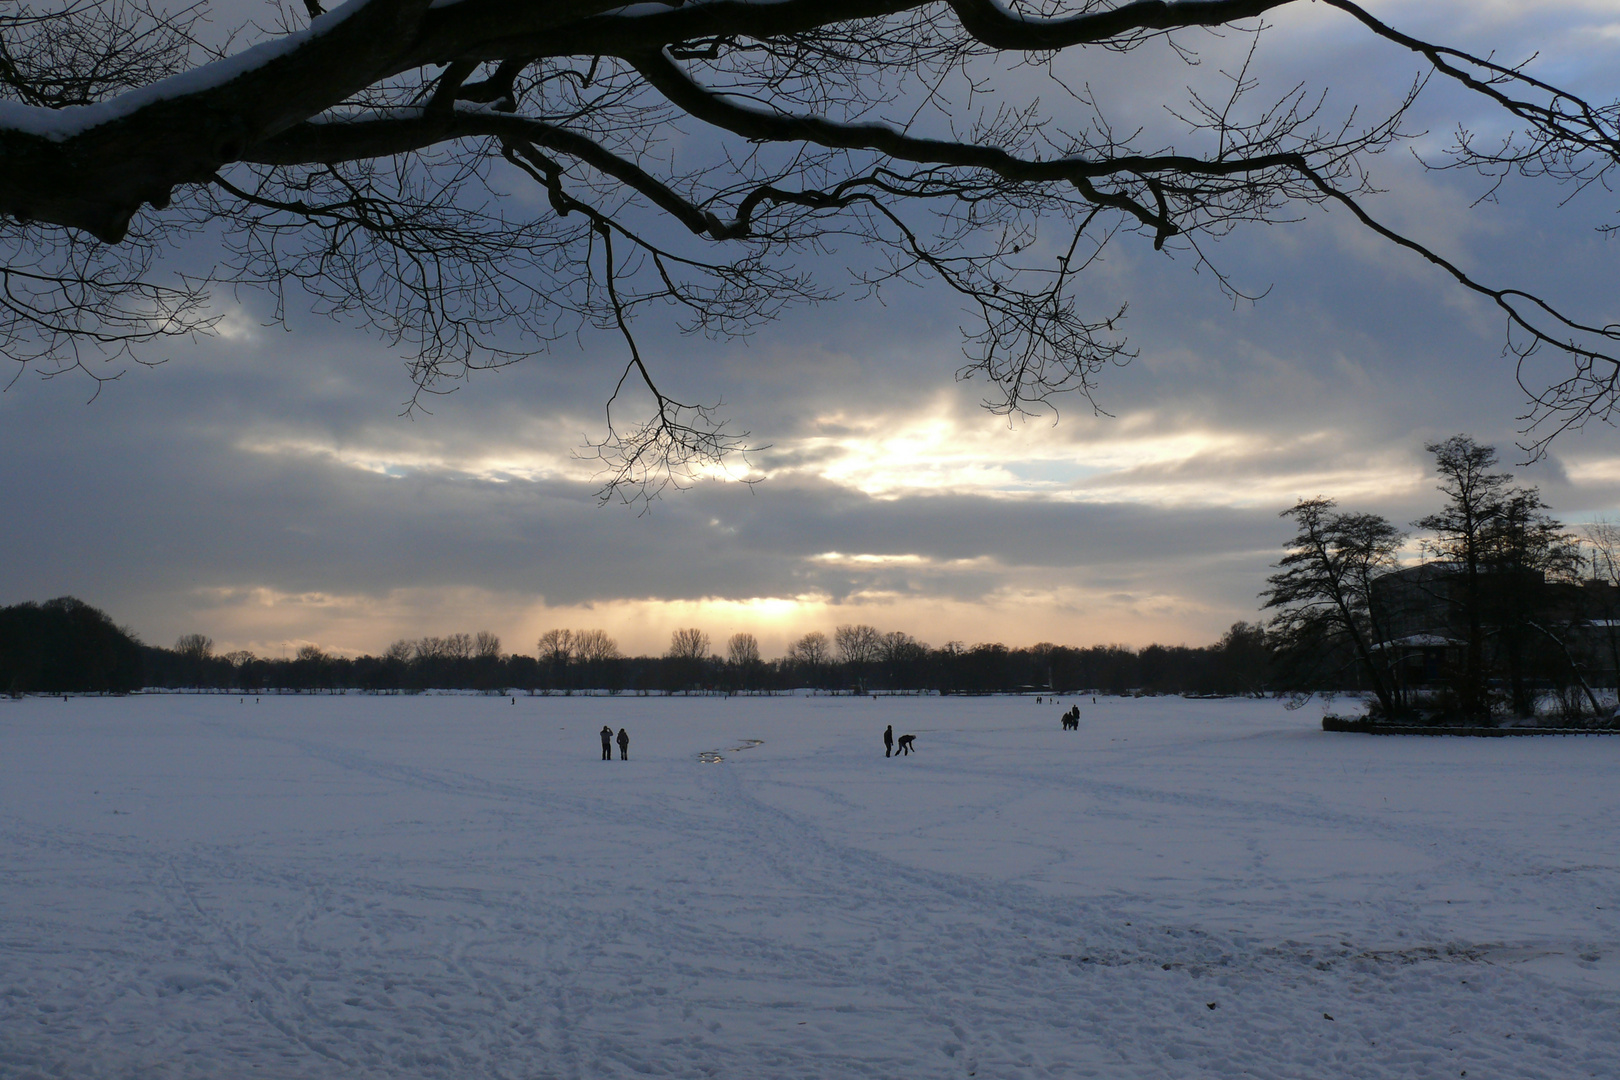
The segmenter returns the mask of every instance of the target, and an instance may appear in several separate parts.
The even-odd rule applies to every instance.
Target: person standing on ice
[[[894,740],[892,725],[887,726],[883,735],[883,739],[885,747],[885,758],[890,757],[892,753]]]
[[[629,737],[625,729],[621,728],[618,732],[617,737],[617,741],[620,752],[620,760],[627,760],[627,756],[629,741]]]
[[[602,750],[602,760],[612,760],[612,749],[613,732],[610,726],[605,725],[601,730],[600,735]]]

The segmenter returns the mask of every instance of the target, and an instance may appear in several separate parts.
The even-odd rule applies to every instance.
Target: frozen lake
[[[1462,739],[1381,738],[1320,732],[1318,706],[1288,713],[1277,702],[1085,699],[1079,732],[1060,731],[1057,707],[1022,699],[263,698],[153,696],[148,698],[0,701],[0,1076],[97,1078],[984,1077],[1617,1077],[1620,1066],[1620,738]],[[631,733],[630,761],[601,763],[596,732],[605,722]],[[884,759],[884,725],[918,736],[914,757]]]

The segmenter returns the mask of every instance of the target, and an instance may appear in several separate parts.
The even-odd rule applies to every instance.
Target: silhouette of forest
[[[145,648],[128,632],[117,627],[105,613],[73,597],[64,597],[40,603],[31,602],[0,608],[0,688],[8,693],[127,692],[143,687]]]
[[[737,660],[687,652],[661,656],[619,656],[611,638],[598,631],[575,632],[596,647],[587,651],[557,647],[570,633],[553,631],[540,643],[552,649],[537,656],[503,653],[498,637],[487,632],[397,642],[381,655],[335,656],[308,645],[289,658],[263,658],[244,651],[216,654],[205,635],[187,634],[171,648],[143,644],[103,612],[73,597],[0,608],[0,686],[6,693],[122,693],[144,688],[181,690],[335,692],[415,692],[438,689],[528,693],[649,692],[772,693],[806,688],[850,693],[919,692],[964,693],[1097,691],[1105,693],[1264,694],[1270,687],[1270,651],[1261,626],[1239,622],[1216,644],[1200,647],[1151,645],[1138,650],[1120,644],[1079,648],[1043,643],[1023,648],[994,643],[930,647],[903,633],[880,635],[871,627],[840,627],[838,638],[884,638],[888,647],[851,657],[793,650],[781,659],[763,660],[746,648]]]

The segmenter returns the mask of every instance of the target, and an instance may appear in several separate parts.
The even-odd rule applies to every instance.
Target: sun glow
[[[1356,450],[1340,445],[1341,436],[1322,431],[1290,435],[1192,427],[1174,418],[1144,412],[1097,425],[1054,428],[1031,424],[1012,428],[993,418],[959,414],[943,399],[926,412],[910,419],[832,415],[819,418],[815,426],[821,433],[783,442],[767,469],[771,476],[809,475],[883,500],[922,495],[958,495],[1065,502],[1124,502],[1250,506],[1285,505],[1304,494],[1331,491],[1346,499],[1413,490],[1423,482],[1423,470],[1403,452]]]
[[[765,657],[780,656],[802,635],[815,629],[829,634],[840,624],[868,623],[884,631],[903,630],[933,645],[998,641],[1014,646],[1049,640],[1075,644],[1213,639],[1232,619],[1230,613],[1153,588],[1028,582],[1003,585],[982,596],[960,598],[873,587],[836,597],[816,590],[795,595],[738,598],[704,597],[689,599],[637,598],[573,605],[549,605],[543,597],[472,588],[395,589],[379,595],[286,592],[255,585],[194,590],[187,610],[166,617],[153,640],[163,641],[204,626],[221,653],[244,648],[260,656],[286,657],[308,644],[337,655],[380,654],[393,640],[484,630],[498,633],[507,652],[535,654],[538,635],[552,628],[603,629],[612,636],[625,654],[662,654],[675,628],[696,627],[709,634],[712,651],[723,656],[728,638],[739,631],[754,634]]]
[[[1012,425],[964,407],[956,398],[944,394],[909,416],[837,413],[817,417],[802,434],[785,436],[750,459],[724,462],[697,470],[694,480],[724,482],[812,479],[883,501],[942,495],[1068,503],[1136,503],[1161,506],[1273,507],[1325,491],[1348,501],[1416,491],[1425,481],[1423,466],[1404,449],[1349,444],[1343,434],[1324,430],[1289,433],[1216,428],[1184,416],[1142,412],[1094,422],[1079,420],[1059,426],[1030,423]],[[547,423],[495,444],[477,439],[453,446],[386,433],[360,433],[346,440],[302,432],[251,432],[237,439],[237,447],[257,455],[307,458],[379,477],[448,476],[495,484],[563,484],[595,489],[602,481],[601,463],[580,457],[578,437],[566,423]]]

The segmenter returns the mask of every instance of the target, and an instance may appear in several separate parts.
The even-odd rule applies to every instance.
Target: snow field
[[[1080,732],[1060,731],[1057,706],[1016,698],[420,698],[158,696],[0,702],[0,1077],[1314,1077],[1612,1077],[1620,1074],[1620,789],[1620,738],[1430,739],[1324,734],[1315,709],[1288,712],[1275,702],[1083,699]],[[604,722],[631,732],[630,762],[601,763],[596,733]],[[879,736],[885,724],[919,736],[913,757],[886,761]]]

